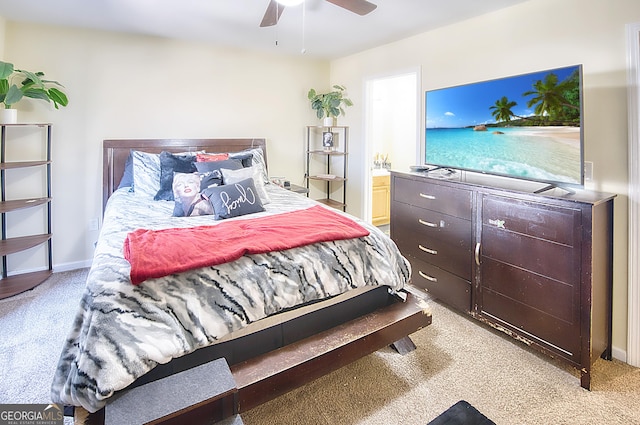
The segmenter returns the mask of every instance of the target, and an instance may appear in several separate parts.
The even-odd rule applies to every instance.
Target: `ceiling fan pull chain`
[[[305,38],[305,33],[306,13],[306,2],[303,2],[302,5],[302,45],[301,54],[305,54],[306,52],[305,43],[306,45]]]
[[[279,36],[277,21],[275,26],[274,24],[275,34],[275,44],[276,48],[278,46]],[[276,3],[276,16],[279,16],[279,12],[280,4],[278,3]]]

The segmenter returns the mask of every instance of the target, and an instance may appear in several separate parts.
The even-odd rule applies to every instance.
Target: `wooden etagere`
[[[0,281],[0,298],[6,298],[33,288],[43,282],[52,274],[51,213],[51,124],[44,123],[42,124],[0,124],[0,205],[1,227],[0,254],[2,258],[2,277]],[[44,131],[45,151],[45,158],[26,161],[12,161],[8,159],[6,154],[9,134],[12,128],[24,128],[26,127],[40,128]],[[46,173],[44,192],[44,196],[24,199],[7,199],[7,184],[11,170],[22,169],[31,167],[45,167]],[[44,206],[46,212],[46,229],[41,233],[17,237],[8,237],[8,214],[20,214],[19,210]],[[37,247],[43,244],[46,245],[47,256],[46,269],[32,272],[10,274],[9,256],[13,254]]]
[[[306,153],[305,176],[307,195],[322,203],[346,212],[346,192],[347,170],[348,140],[348,127],[340,126],[306,126]],[[324,196],[316,197],[314,193],[320,192]],[[328,141],[326,137],[327,133],[331,135]]]

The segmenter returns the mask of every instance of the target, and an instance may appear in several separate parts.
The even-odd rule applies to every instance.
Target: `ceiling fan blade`
[[[274,0],[270,0],[270,2],[267,8],[264,16],[260,25],[260,27],[266,27],[276,25],[284,9],[284,6],[278,3]]]
[[[367,14],[371,12],[377,8],[377,5],[365,0],[325,0],[331,3],[355,13],[362,16]]]

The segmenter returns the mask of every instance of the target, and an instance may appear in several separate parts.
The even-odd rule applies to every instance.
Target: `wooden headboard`
[[[266,140],[262,138],[251,138],[247,139],[137,139],[103,140],[103,210],[110,195],[117,189],[123,174],[127,157],[132,149],[152,153],[159,153],[163,151],[174,152],[182,152],[203,150],[211,153],[235,152],[257,147],[261,147],[264,153],[265,163],[267,163],[266,146]]]

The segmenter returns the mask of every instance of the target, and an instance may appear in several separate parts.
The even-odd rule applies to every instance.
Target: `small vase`
[[[17,110],[15,109],[0,109],[0,124],[16,124],[17,122]]]
[[[334,117],[325,117],[323,120],[323,125],[326,127],[332,127],[336,126],[336,118]]]

